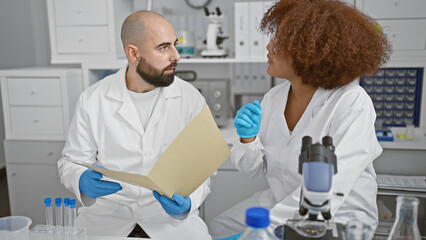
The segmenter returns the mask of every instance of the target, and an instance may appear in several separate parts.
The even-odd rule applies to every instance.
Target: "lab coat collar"
[[[272,119],[275,123],[283,136],[289,141],[291,141],[295,135],[307,126],[310,126],[309,122],[310,123],[318,110],[326,103],[329,97],[333,90],[327,90],[322,88],[318,88],[315,92],[310,102],[302,116],[297,124],[293,130],[291,136],[284,116],[284,112],[287,101],[290,85],[283,92],[282,99],[287,99],[284,101],[279,103],[275,108],[276,109],[273,114]]]
[[[113,80],[111,85],[107,92],[107,97],[120,101],[124,102],[129,97],[128,89],[126,83],[126,77],[127,67],[124,67],[119,70],[114,76],[115,79]],[[169,98],[182,96],[181,95],[181,91],[177,82],[179,78],[175,76],[174,81],[171,85],[167,87],[163,87],[163,91],[161,91],[161,97],[162,95],[165,99]]]
[[[127,67],[125,67],[120,69],[117,73],[112,76],[115,79],[112,79],[111,84],[106,94],[106,96],[117,101],[122,102],[122,104],[118,111],[119,114],[142,136],[143,136],[147,129],[151,128],[157,124],[165,107],[165,103],[166,99],[181,96],[181,91],[177,82],[178,78],[175,76],[174,82],[168,87],[163,87],[160,91],[160,95],[146,130],[144,130],[137,112],[127,88],[126,81],[126,75]]]
[[[335,91],[333,90],[327,90],[322,88],[318,88],[315,93],[311,101],[313,104],[312,103],[313,108],[315,108],[320,107],[324,105],[328,99],[332,91]]]

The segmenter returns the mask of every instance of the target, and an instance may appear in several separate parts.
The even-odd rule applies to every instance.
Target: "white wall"
[[[0,0],[0,69],[18,68],[22,67],[43,66],[49,65],[50,56],[47,17],[46,0]],[[0,103],[0,168],[5,167],[4,148],[3,142],[4,136],[4,124],[2,111]]]
[[[49,47],[47,17],[46,0],[0,0],[0,32],[1,36],[0,47],[0,69],[48,65],[50,52]]]

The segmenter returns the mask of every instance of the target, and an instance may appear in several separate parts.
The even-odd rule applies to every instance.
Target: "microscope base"
[[[225,57],[227,56],[227,52],[226,49],[224,49],[210,50],[206,49],[201,52],[201,56],[204,57]]]
[[[323,236],[304,236],[300,235],[296,230],[295,232],[295,226],[298,221],[294,220],[290,220],[284,225],[278,226],[275,230],[275,234],[278,239],[283,240],[306,240],[310,239],[315,240],[340,240],[344,239],[344,227],[342,224],[338,223],[329,223],[327,228]]]

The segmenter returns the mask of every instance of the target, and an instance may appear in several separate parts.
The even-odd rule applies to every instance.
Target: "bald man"
[[[58,164],[60,178],[65,187],[74,193],[83,206],[78,209],[77,225],[86,228],[89,235],[130,236],[144,236],[145,232],[152,239],[211,239],[205,224],[199,216],[198,208],[210,192],[210,178],[189,196],[185,198],[176,194],[170,199],[150,190],[125,183],[106,179],[99,173],[69,162],[69,160],[100,166],[110,169],[147,175],[164,152],[178,135],[202,109],[206,104],[205,99],[192,85],[174,76],[175,69],[180,57],[175,47],[177,43],[176,35],[171,25],[159,14],[148,11],[141,11],[132,14],[123,23],[121,37],[128,62],[128,66],[94,84],[84,91],[79,98],[64,149]],[[135,229],[139,229],[140,235],[135,235]]]

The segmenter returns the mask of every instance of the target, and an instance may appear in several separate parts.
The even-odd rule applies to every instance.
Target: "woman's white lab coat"
[[[337,158],[337,168],[338,172],[333,178],[331,205],[331,212],[335,221],[345,223],[351,220],[362,221],[372,226],[376,226],[378,219],[376,203],[377,184],[375,180],[376,176],[373,166],[373,160],[381,154],[382,149],[377,140],[375,133],[374,124],[376,116],[373,104],[366,92],[358,84],[354,82],[338,89],[328,90],[318,88],[299,121],[291,133],[287,126],[284,114],[288,93],[291,85],[288,81],[268,91],[262,102],[262,117],[260,131],[254,142],[247,144],[243,144],[238,141],[233,147],[231,159],[240,172],[251,177],[266,175],[270,189],[257,193],[248,199],[221,214],[208,225],[214,239],[215,238],[241,232],[242,221],[245,208],[256,205],[264,206],[271,209],[271,227],[273,228],[284,223],[288,219],[298,218],[301,176],[298,172],[298,161],[301,150],[302,138],[306,136],[311,136],[314,142],[321,142],[322,138],[327,135],[332,137]],[[231,225],[223,228],[223,223]]]
[[[99,198],[94,201],[81,194],[79,190],[79,179],[82,173],[88,169],[66,161],[72,160],[90,164],[101,165],[105,168],[147,175],[161,156],[172,142],[185,127],[200,111],[205,105],[205,99],[192,85],[176,77],[173,83],[168,87],[161,88],[157,101],[147,128],[143,128],[126,86],[125,78],[126,68],[122,68],[116,73],[93,85],[82,93],[77,104],[75,114],[70,127],[68,137],[60,160],[58,164],[60,178],[65,187],[76,194],[79,201],[85,206],[79,209],[78,224],[87,228],[89,234],[102,235],[127,236],[134,227],[136,222],[153,238],[160,239],[210,239],[206,226],[198,214],[198,208],[210,192],[209,179],[190,195],[191,201],[191,210],[187,217],[182,220],[169,216],[154,197],[151,190],[120,182],[123,189],[117,193]],[[191,226],[195,224],[197,229]]]

